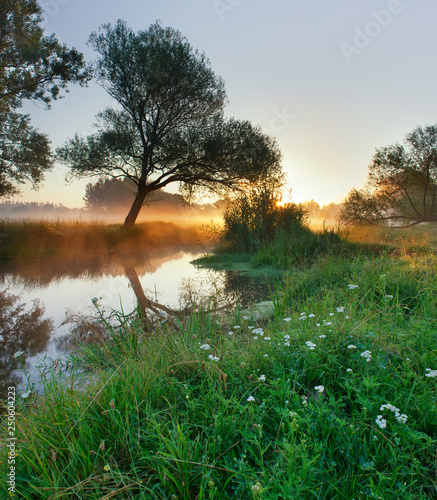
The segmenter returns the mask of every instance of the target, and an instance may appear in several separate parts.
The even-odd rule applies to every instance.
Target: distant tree
[[[275,141],[261,133],[260,129],[246,121],[224,120],[222,112],[226,96],[222,80],[213,73],[205,56],[194,50],[185,38],[174,28],[164,28],[158,23],[151,25],[148,30],[135,33],[119,20],[115,26],[104,25],[99,32],[91,34],[90,41],[100,56],[95,68],[99,82],[118,103],[119,109],[107,109],[98,115],[97,133],[84,138],[76,137],[58,150],[58,158],[71,168],[71,175],[79,177],[109,177],[130,179],[137,187],[136,195],[125,221],[125,227],[134,224],[147,196],[152,192],[173,183],[178,183],[183,194],[188,197],[196,190],[224,191],[247,186],[269,176],[281,177],[280,154]]]
[[[85,84],[90,79],[90,69],[86,67],[82,55],[75,49],[69,49],[64,45],[59,43],[53,35],[49,37],[43,36],[43,30],[40,25],[42,18],[42,11],[36,0],[2,0],[0,4],[0,197],[17,193],[19,184],[29,181],[36,185],[43,179],[44,172],[51,168],[52,162],[48,136],[38,132],[30,124],[30,117],[17,112],[25,99],[40,103],[48,108],[51,101],[61,97],[62,91],[71,83]]]
[[[367,185],[361,190],[352,189],[345,201],[340,216],[341,221],[349,225],[380,224],[389,224],[404,227],[427,222],[437,222],[437,125],[417,128],[406,136],[405,145],[396,144],[376,150],[369,168],[369,176]]]
[[[88,210],[99,211],[107,211],[111,208],[116,208],[130,206],[135,196],[135,186],[133,183],[124,181],[120,179],[108,178],[110,179],[100,179],[96,182],[87,184],[84,197],[85,207]]]

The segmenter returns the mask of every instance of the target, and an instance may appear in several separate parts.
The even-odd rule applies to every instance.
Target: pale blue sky
[[[341,201],[352,187],[362,187],[367,175],[367,167],[375,149],[403,139],[417,125],[437,124],[437,32],[436,28],[437,6],[435,0],[231,0],[123,0],[41,0],[40,4],[46,11],[46,30],[64,42],[81,50],[90,62],[95,54],[86,44],[89,34],[102,24],[123,19],[135,30],[145,29],[159,18],[164,25],[179,29],[193,46],[206,54],[214,71],[224,79],[229,101],[225,115],[249,120],[275,135],[281,149],[294,202],[314,199],[322,204]],[[72,88],[64,100],[54,103],[51,112],[26,104],[25,111],[31,114],[34,125],[48,134],[56,147],[75,134],[91,133],[96,113],[111,105],[111,100],[98,85],[92,82],[88,88]],[[65,170],[58,168],[48,176],[39,192],[24,188],[22,200],[51,201],[69,206],[81,206],[85,182],[64,185]]]

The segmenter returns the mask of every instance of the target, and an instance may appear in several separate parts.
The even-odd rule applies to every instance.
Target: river
[[[112,310],[121,311],[127,315],[135,312],[139,303],[156,311],[161,307],[177,311],[189,309],[194,304],[214,300],[224,304],[239,303],[243,305],[263,300],[269,295],[269,289],[265,278],[256,280],[235,271],[215,271],[193,265],[192,261],[201,253],[199,249],[188,248],[158,250],[145,255],[122,254],[98,256],[88,256],[78,255],[67,260],[61,257],[42,260],[23,259],[0,264],[0,394],[4,395],[6,387],[13,385],[23,391],[30,384],[37,387],[41,369],[57,360],[62,363],[70,353],[75,340],[88,341],[100,333],[96,323],[97,305],[108,315]]]

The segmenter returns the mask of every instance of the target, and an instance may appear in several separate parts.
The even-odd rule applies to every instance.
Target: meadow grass
[[[93,253],[97,254],[112,251],[136,251],[158,246],[168,246],[183,245],[199,243],[198,226],[182,226],[167,222],[157,221],[137,224],[130,228],[124,228],[122,224],[110,224],[98,221],[62,220],[42,220],[23,219],[19,220],[0,220],[0,258],[5,259],[15,257],[49,257],[55,255],[67,257]]]
[[[118,323],[108,327],[110,337],[103,343],[78,348],[75,364],[86,372],[67,381],[53,371],[44,378],[45,392],[18,401],[17,429],[16,490],[19,498],[32,499],[78,498],[83,499],[345,499],[420,500],[437,498],[436,464],[437,438],[437,363],[436,258],[432,256],[398,259],[353,256],[347,260],[332,256],[318,259],[310,269],[293,271],[275,294],[275,314],[256,323],[237,309],[226,316],[210,311],[196,311],[175,326],[157,321],[152,336],[145,336],[137,319],[118,315]],[[8,471],[5,446],[1,447],[3,475]],[[0,487],[3,498],[8,494],[5,480]]]

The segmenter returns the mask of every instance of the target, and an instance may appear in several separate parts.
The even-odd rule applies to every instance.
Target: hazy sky
[[[84,52],[88,62],[96,56],[86,44],[90,33],[102,24],[122,19],[136,31],[147,28],[159,18],[164,26],[178,28],[193,46],[206,54],[215,73],[224,78],[229,101],[225,115],[249,120],[275,136],[281,149],[293,200],[297,202],[314,199],[321,204],[341,201],[352,187],[362,187],[367,175],[367,168],[375,149],[399,141],[418,125],[437,124],[437,1],[431,0],[234,0],[39,0],[46,13],[46,32],[55,33],[59,40]],[[31,114],[34,125],[49,135],[55,148],[76,133],[92,133],[96,113],[113,104],[104,90],[92,82],[88,88],[72,88],[64,100],[53,103],[52,111],[45,111],[33,105],[26,105],[25,111]],[[85,181],[65,185],[65,169],[58,167],[47,178],[39,191],[23,189],[23,201],[51,201],[69,206],[82,206]]]

